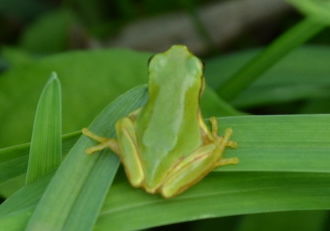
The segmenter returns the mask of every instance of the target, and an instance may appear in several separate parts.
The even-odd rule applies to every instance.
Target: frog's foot
[[[100,151],[104,149],[109,148],[115,152],[118,153],[118,147],[117,142],[113,139],[99,136],[95,134],[86,128],[83,128],[82,130],[82,134],[94,140],[99,142],[101,144],[96,145],[86,149],[86,153],[89,154],[96,153],[94,152]]]
[[[226,147],[227,147],[229,139],[232,133],[232,129],[226,129],[223,137],[218,136],[215,143],[207,144],[201,147],[172,167],[167,176],[161,186],[159,190],[162,195],[166,198],[172,197],[184,191],[194,184],[200,180],[216,167],[231,164],[238,164],[238,158],[229,158],[223,159],[222,157]]]
[[[225,147],[237,148],[237,143],[229,140],[232,134],[232,130],[233,129],[229,128],[227,129],[226,129],[224,137],[221,137],[221,139],[223,139]],[[219,167],[221,166],[237,164],[239,163],[239,159],[236,157],[232,157],[234,158],[228,158],[220,159],[219,161],[215,163],[215,167]]]
[[[218,135],[218,121],[216,117],[212,117],[210,118],[211,126],[211,132],[213,137],[218,138],[224,139],[223,138]],[[231,128],[227,128],[225,132],[225,136],[228,136],[228,141],[226,141],[225,146],[228,147],[233,148],[237,148],[238,145],[237,142],[229,140],[229,139],[233,132]]]
[[[215,149],[215,144],[208,144],[201,147],[195,151],[195,152],[183,159],[172,168],[169,172],[167,176],[162,184],[158,190],[164,198],[170,198],[175,196],[181,193],[199,181],[205,176],[214,168],[214,164],[217,160],[216,156],[212,155]]]

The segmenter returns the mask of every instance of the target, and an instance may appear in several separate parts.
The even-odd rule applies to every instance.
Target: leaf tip
[[[54,71],[53,71],[50,76],[49,81],[53,81],[51,80],[55,81],[59,81],[57,73]]]
[[[53,71],[50,76],[45,86],[47,89],[47,86],[50,86],[52,84],[58,85],[59,86],[60,85],[60,81],[56,72],[54,71]]]

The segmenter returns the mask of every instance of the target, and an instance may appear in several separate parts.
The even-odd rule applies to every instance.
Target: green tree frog
[[[200,180],[216,167],[238,163],[238,158],[223,158],[223,154],[226,147],[236,148],[237,143],[229,140],[232,134],[232,129],[227,128],[222,136],[218,136],[218,127],[216,118],[211,118],[211,131],[206,125],[202,117],[199,103],[204,83],[203,66],[200,60],[196,57],[184,45],[174,45],[168,50],[152,57],[149,63],[149,83],[148,88],[149,98],[147,103],[142,107],[116,122],[115,128],[116,132],[116,139],[101,137],[96,135],[87,129],[83,129],[83,134],[101,143],[87,149],[86,153],[93,153],[108,147],[114,151],[119,157],[124,167],[127,176],[131,184],[135,187],[140,187],[151,193],[160,193],[163,197],[168,198],[175,196],[184,191]]]

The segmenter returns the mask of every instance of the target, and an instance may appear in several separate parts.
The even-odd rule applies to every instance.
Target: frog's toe
[[[237,157],[233,157],[231,158],[225,158],[218,161],[215,165],[215,167],[217,167],[229,165],[234,165],[239,163],[239,159]]]
[[[88,154],[92,154],[96,152],[100,151],[108,147],[108,144],[106,143],[101,143],[101,144],[90,147],[85,150],[86,153]]]
[[[229,141],[226,143],[226,147],[235,148],[239,147],[238,146],[238,143],[234,141]]]
[[[108,138],[99,136],[95,134],[88,129],[87,128],[83,128],[82,130],[82,134],[92,139],[101,143],[105,142],[109,139]]]

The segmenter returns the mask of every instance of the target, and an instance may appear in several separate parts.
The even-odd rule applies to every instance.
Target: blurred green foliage
[[[1,123],[0,148],[30,141],[34,114],[40,93],[50,73],[56,70],[61,81],[63,89],[63,133],[75,131],[87,125],[105,106],[119,95],[133,87],[147,82],[147,63],[151,53],[137,52],[124,49],[102,49],[90,51],[71,51],[101,46],[102,42],[113,36],[128,24],[144,18],[151,18],[161,14],[180,10],[187,12],[196,28],[211,48],[212,57],[205,55],[206,76],[207,84],[212,87],[207,89],[202,100],[203,115],[230,116],[244,113],[265,114],[310,114],[330,112],[330,67],[328,63],[330,59],[330,30],[326,29],[312,40],[308,46],[302,47],[290,54],[268,70],[260,78],[253,82],[234,99],[227,102],[220,98],[214,90],[227,80],[240,68],[261,51],[254,47],[268,44],[275,37],[303,17],[295,12],[279,20],[278,25],[269,26],[269,36],[257,31],[247,32],[220,51],[234,52],[226,56],[214,47],[198,18],[197,10],[205,4],[212,3],[212,0],[169,0],[165,1],[141,0],[116,0],[112,1],[100,0],[0,0],[0,41],[2,51],[0,57],[0,117]],[[215,230],[238,231],[279,230],[324,231],[330,229],[328,213],[324,211],[305,212],[299,211],[217,218],[184,223],[156,228],[152,230]],[[3,196],[10,196],[22,183],[21,171],[26,168],[27,158],[26,153],[27,145],[1,149],[0,167],[1,175],[0,191]],[[287,0],[296,6],[304,14],[322,24],[329,24],[329,1],[295,0]],[[68,141],[64,143],[65,154],[76,139],[76,135]],[[18,154],[24,148],[24,155]],[[117,189],[117,194],[120,198],[121,193]],[[117,183],[117,187],[126,187]]]

